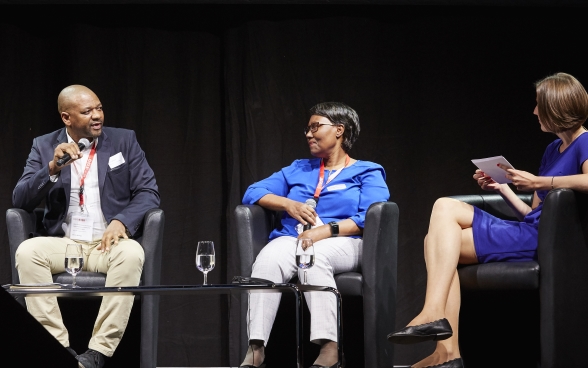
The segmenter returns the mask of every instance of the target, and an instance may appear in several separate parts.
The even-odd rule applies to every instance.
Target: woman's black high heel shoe
[[[344,366],[339,363],[341,362],[338,362],[331,366],[327,366],[313,365],[308,368],[339,368]]]
[[[388,335],[387,337],[389,342],[400,344],[412,344],[431,340],[436,341],[447,339],[452,336],[452,329],[447,319],[443,318],[432,322],[419,325],[406,327]]]
[[[323,366],[315,364],[314,364],[308,368],[344,368],[346,364],[346,360],[344,354],[341,362],[339,362],[339,361],[334,364],[331,366]]]
[[[240,368],[265,368],[265,363],[263,363],[258,367],[257,367],[253,365],[244,365],[238,367]]]
[[[425,367],[428,368],[465,368],[462,358],[458,358],[451,360],[438,365],[431,366]]]

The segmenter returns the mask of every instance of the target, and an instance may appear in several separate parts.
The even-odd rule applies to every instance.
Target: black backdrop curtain
[[[309,154],[302,133],[310,106],[322,101],[342,101],[358,110],[363,130],[350,156],[379,163],[385,168],[392,199],[400,208],[397,326],[390,326],[390,331],[408,323],[423,304],[426,275],[422,252],[431,207],[437,197],[481,192],[470,178],[475,168],[470,159],[504,154],[515,167],[536,173],[545,146],[556,137],[542,132],[532,112],[535,105],[533,82],[553,72],[566,71],[588,86],[588,74],[582,54],[585,41],[585,7],[456,7],[360,5],[306,6],[203,5],[167,6],[119,6],[22,7],[4,6],[0,9],[0,110],[3,174],[0,180],[0,206],[10,209],[12,189],[20,176],[33,138],[61,127],[55,104],[59,90],[70,84],[85,84],[96,92],[104,104],[107,125],[134,129],[157,178],[166,218],[162,284],[195,284],[203,281],[193,262],[197,240],[213,240],[217,245],[217,266],[209,275],[210,283],[225,283],[238,273],[238,253],[231,237],[231,215],[248,185]],[[242,357],[237,356],[235,304],[226,296],[200,297],[162,297],[158,366],[237,366]],[[432,344],[396,347],[394,364],[412,364],[430,352]],[[10,283],[10,266],[5,223],[0,221],[1,242],[0,283]],[[46,14],[50,9],[61,15],[34,22],[29,14]]]

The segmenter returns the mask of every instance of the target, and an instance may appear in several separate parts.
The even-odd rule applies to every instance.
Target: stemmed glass
[[[212,270],[215,266],[215,256],[214,243],[211,241],[199,241],[198,244],[196,254],[196,266],[204,275],[204,280],[203,285],[207,285],[207,273]]]
[[[301,238],[297,240],[296,255],[296,264],[300,269],[304,270],[303,285],[309,285],[307,281],[307,269],[312,267],[315,262],[315,257],[313,244],[313,240],[309,238]]]
[[[73,276],[72,288],[80,288],[76,284],[76,275],[82,270],[84,262],[83,255],[82,244],[68,244],[66,248],[65,257],[65,268],[66,272]]]

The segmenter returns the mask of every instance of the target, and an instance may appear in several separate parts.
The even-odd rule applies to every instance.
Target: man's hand
[[[120,238],[128,239],[128,236],[126,234],[126,229],[125,224],[115,219],[110,222],[104,233],[100,244],[96,249],[102,252],[109,252],[111,245],[117,245]]]
[[[57,146],[54,151],[54,155],[53,160],[49,162],[49,174],[54,175],[61,171],[61,169],[76,160],[83,156],[77,144],[72,142],[73,143],[62,143]],[[61,166],[57,166],[57,161],[65,155],[66,153],[70,155],[71,159],[69,162]]]

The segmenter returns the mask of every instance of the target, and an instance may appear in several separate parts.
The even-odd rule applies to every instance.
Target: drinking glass
[[[84,262],[83,255],[82,244],[68,244],[66,248],[65,257],[65,270],[73,276],[72,288],[80,288],[76,284],[76,275],[82,270]]]
[[[315,262],[315,257],[313,243],[312,239],[308,238],[301,238],[297,240],[296,255],[296,264],[300,269],[304,270],[303,285],[309,285],[307,281],[307,269],[313,266]]]
[[[214,243],[211,241],[199,241],[198,244],[196,254],[196,266],[204,275],[204,280],[203,285],[207,285],[207,273],[212,270],[215,266],[215,256]]]

